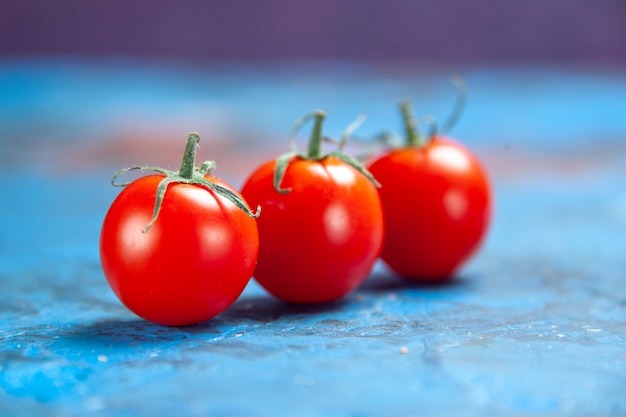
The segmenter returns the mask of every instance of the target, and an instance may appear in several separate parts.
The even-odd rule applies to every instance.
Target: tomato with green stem
[[[189,325],[207,320],[223,312],[238,298],[251,278],[258,256],[258,234],[255,218],[259,213],[259,208],[254,214],[242,196],[231,186],[209,173],[215,164],[211,161],[205,162],[200,168],[195,167],[195,157],[199,136],[195,133],[190,133],[179,172],[173,172],[157,167],[131,167],[116,173],[112,181],[113,185],[126,186],[113,202],[105,217],[100,238],[100,257],[104,274],[113,291],[124,305],[140,317],[158,324],[172,326]],[[131,170],[151,170],[158,174],[141,177],[129,183],[117,184],[115,179]]]
[[[346,131],[337,151],[327,154],[321,153],[322,125],[326,115],[324,111],[317,111],[296,125],[294,132],[307,120],[314,116],[315,123],[306,155],[297,153],[292,143],[292,151],[262,165],[245,182],[242,193],[246,200],[263,208],[263,214],[257,219],[260,240],[259,257],[254,276],[257,282],[275,297],[291,303],[321,303],[340,299],[358,287],[368,276],[380,253],[383,236],[383,221],[381,204],[376,188],[378,184],[368,171],[354,158],[343,152],[343,146],[355,123]]]
[[[478,249],[488,229],[491,216],[492,194],[486,171],[471,151],[459,143],[441,134],[435,134],[428,138],[422,137],[417,129],[417,123],[412,114],[409,103],[401,103],[407,138],[404,145],[386,152],[368,165],[370,171],[382,185],[379,191],[385,218],[386,232],[381,258],[393,270],[406,279],[425,282],[443,282],[453,277],[455,273]],[[455,111],[447,124],[451,126],[458,116],[463,101],[458,99]]]

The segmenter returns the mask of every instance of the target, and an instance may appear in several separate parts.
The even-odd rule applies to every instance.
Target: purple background
[[[626,63],[626,0],[536,0],[514,1],[492,0],[392,0],[320,0],[313,2],[284,0],[246,1],[242,0],[214,1],[187,0],[174,2],[142,0],[89,2],[78,0],[51,1],[47,0],[15,1],[2,0],[0,4],[0,56],[82,55],[95,56],[123,56],[182,60],[251,62],[298,59],[364,61],[409,61],[423,64],[496,63],[515,63],[532,62],[608,66]]]

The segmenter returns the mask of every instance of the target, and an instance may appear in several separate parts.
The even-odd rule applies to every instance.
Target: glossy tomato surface
[[[211,318],[228,308],[240,295],[249,281],[256,263],[258,251],[258,234],[255,221],[227,199],[201,186],[177,183],[169,184],[157,220],[147,232],[141,232],[152,219],[157,187],[163,176],[151,175],[136,180],[124,188],[114,201],[105,218],[101,233],[100,250],[102,267],[109,284],[124,305],[140,317],[162,325],[186,325],[200,322]],[[224,182],[214,177],[206,176],[208,180],[233,189]]]
[[[386,227],[385,241],[381,257],[390,268],[406,278],[427,281],[442,281],[451,278],[456,270],[477,250],[486,233],[490,221],[492,200],[491,190],[485,170],[469,150],[453,140],[441,137],[436,137],[423,147],[406,147],[393,150],[371,163],[368,168],[382,186],[379,190],[384,212]]]
[[[262,211],[257,220],[260,240],[259,259],[253,276],[269,293],[285,301],[297,303],[319,303],[339,299],[353,290],[366,279],[379,255],[382,246],[383,232],[382,210],[376,187],[362,174],[352,167],[334,157],[327,156],[319,161],[296,158],[288,165],[281,187],[292,189],[288,193],[280,194],[273,188],[275,161],[268,162],[251,175],[242,189],[243,196],[252,206],[261,205]]]

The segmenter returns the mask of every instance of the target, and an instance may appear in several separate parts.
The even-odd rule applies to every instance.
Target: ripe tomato
[[[336,152],[323,156],[319,153],[319,147],[321,127],[325,114],[319,111],[316,115],[316,124],[307,155],[290,154],[264,164],[254,172],[244,184],[242,193],[246,200],[263,208],[263,213],[257,220],[260,240],[259,259],[253,277],[271,294],[285,301],[296,303],[320,303],[339,299],[353,290],[366,279],[379,255],[382,246],[383,232],[382,210],[374,179],[353,159],[342,152]]]
[[[452,139],[437,135],[425,143],[410,143],[406,146],[388,152],[369,164],[369,170],[382,185],[379,191],[383,207],[386,228],[385,237],[381,258],[390,268],[407,279],[422,281],[442,281],[451,278],[455,272],[477,249],[486,233],[491,215],[491,191],[486,172],[480,163],[470,151]],[[404,111],[410,138],[412,122]]]
[[[225,310],[239,297],[251,277],[258,255],[258,234],[255,221],[245,202],[231,186],[207,173],[209,166],[198,169],[193,167],[193,156],[197,142],[197,135],[191,134],[186,159],[179,174],[151,167],[162,174],[142,177],[132,182],[117,196],[107,213],[103,223],[100,242],[100,254],[103,271],[111,288],[125,306],[142,318],[163,325],[177,326],[191,324],[207,320]],[[183,173],[185,164],[188,173],[191,165],[191,176]]]

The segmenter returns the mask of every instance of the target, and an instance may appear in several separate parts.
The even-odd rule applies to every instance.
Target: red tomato
[[[422,281],[443,281],[452,277],[455,272],[477,249],[486,233],[491,217],[491,191],[485,170],[469,150],[453,140],[436,135],[428,142],[419,146],[408,146],[390,151],[370,164],[369,170],[382,185],[379,192],[383,206],[386,230],[381,258],[393,270],[407,279]]]
[[[296,303],[319,303],[339,299],[353,290],[366,279],[379,255],[382,246],[383,232],[382,210],[376,187],[360,170],[345,162],[344,157],[337,157],[337,153],[321,157],[315,151],[306,156],[295,156],[287,166],[278,191],[275,186],[277,161],[267,162],[251,175],[244,185],[241,193],[250,204],[262,206],[263,211],[257,220],[260,240],[259,259],[253,276],[271,295],[286,301]],[[320,137],[314,133],[311,142],[319,141]],[[322,116],[318,115],[317,123],[321,126]]]
[[[145,228],[154,218],[156,190],[166,175],[151,175],[134,180],[115,199],[105,218],[101,233],[100,252],[103,271],[112,289],[124,305],[140,317],[158,324],[176,326],[196,323],[212,318],[226,309],[239,297],[251,277],[258,255],[258,235],[255,219],[238,207],[221,193],[223,187],[230,191],[230,197],[238,195],[228,184],[210,175],[201,175],[196,168],[196,181],[198,175],[212,185],[213,190],[200,183],[182,183],[175,180],[168,185],[155,221],[146,232]]]

